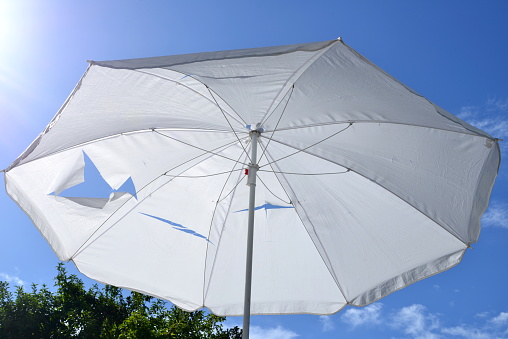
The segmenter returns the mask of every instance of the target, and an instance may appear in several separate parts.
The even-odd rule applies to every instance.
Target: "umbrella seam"
[[[431,217],[400,196],[376,181],[371,179],[357,171],[351,168],[332,160],[324,158],[318,155],[311,153],[305,149],[301,151],[312,156],[314,156],[334,164],[348,169],[353,172],[374,183],[393,195],[414,209],[419,212],[432,221],[459,240],[466,245],[468,244],[462,240],[458,234],[456,234],[442,225]],[[276,142],[282,145],[299,150],[295,147],[282,142],[275,139],[272,139]]]
[[[258,49],[268,49],[274,47],[279,47],[300,46],[287,51],[271,53],[267,53],[254,55],[245,55],[229,57],[213,58],[195,61],[190,61],[152,66],[144,67],[139,67],[139,69],[166,68],[174,66],[185,65],[209,61],[225,60],[234,59],[251,58],[271,56],[275,56],[293,53],[298,51],[309,52],[317,51],[324,48],[337,41],[338,40],[325,40],[325,41],[281,46],[273,46],[253,48],[222,51],[217,51],[185,54],[175,55],[178,56],[188,56],[209,53],[210,55],[219,52],[225,52],[244,51]],[[114,69],[125,69],[132,70],[137,68],[131,67],[111,66],[107,65],[108,61],[95,61],[91,60],[87,62],[93,64]],[[325,44],[324,47],[315,48],[308,48],[308,46],[316,44]],[[134,60],[136,59],[126,59],[122,60],[112,60],[108,62],[117,62]],[[161,57],[153,57],[157,59]],[[150,59],[149,57],[144,59]]]
[[[137,69],[133,69],[133,72],[134,71],[159,78],[168,81],[178,84],[197,94],[201,96],[213,104],[215,101],[215,105],[222,110],[222,109],[215,100],[214,98],[214,101],[211,100],[207,97],[201,93],[178,81],[167,78],[160,75],[158,75]],[[231,113],[227,112],[227,114],[237,122],[241,124],[245,124],[245,122],[242,118],[232,107],[228,105],[231,109],[237,116],[238,117],[234,117]],[[170,70],[174,72],[178,73],[182,75],[188,76],[195,80],[208,89],[208,86],[198,79],[190,75],[184,73],[180,71],[169,69]],[[241,121],[238,120],[239,117]]]
[[[63,104],[49,123],[45,128],[38,136],[18,158],[14,160],[14,162],[5,170],[8,171],[15,167],[22,161],[27,157],[37,148],[41,141],[43,136],[47,134],[52,128],[52,124],[56,122],[63,113],[63,110],[66,108],[70,101],[74,96],[81,86],[84,79],[87,75],[91,67],[89,64],[86,70],[78,82],[69,96],[68,96]]]
[[[204,295],[204,299],[208,294],[210,286],[210,282],[211,282],[214,270],[215,264],[217,260],[217,256],[219,249],[220,244],[222,239],[222,235],[229,216],[229,212],[231,208],[231,203],[228,207],[228,210],[226,214],[226,218],[224,220],[221,230],[219,241],[217,245],[217,249],[214,258],[210,272],[209,280],[209,284],[207,284],[206,291],[203,291]],[[232,192],[233,196],[232,194],[231,201],[234,197],[234,193],[235,195],[237,184]],[[239,182],[243,182],[243,178],[239,181]]]
[[[477,133],[467,133],[463,131],[457,131],[441,128],[430,126],[412,124],[401,122],[397,122],[369,120],[348,120],[344,121],[337,121],[321,123],[305,125],[301,125],[292,127],[281,128],[276,131],[283,131],[299,129],[304,128],[308,128],[340,124],[352,123],[357,124],[371,124],[369,123],[378,124],[388,124],[408,126],[415,127],[432,129],[442,131],[461,134],[466,135],[486,138],[493,141],[496,141],[496,138],[491,137],[482,135]],[[265,132],[270,132],[270,130],[266,130]]]
[[[203,305],[204,307],[206,297],[210,286],[211,279],[215,265],[216,260],[222,238],[223,231],[229,215],[229,211],[231,207],[231,204],[229,204],[227,213],[222,226],[219,238],[217,244],[215,254],[210,271],[210,275],[208,278],[208,284],[206,284],[206,279],[207,263],[209,243],[207,243],[207,247],[205,256],[203,278]],[[230,174],[226,179],[223,186],[216,203],[213,211],[210,223],[208,235],[208,240],[210,237],[211,231],[216,211],[219,204],[221,202],[228,196],[233,192],[232,200],[234,197],[234,193],[236,189],[239,184],[243,179],[243,177],[236,183],[231,192],[221,199],[221,196],[236,166],[240,162],[236,162],[233,168],[230,172]],[[241,153],[238,160],[245,154]],[[241,177],[241,172],[239,176]]]
[[[295,207],[295,212],[299,218],[303,225],[305,230],[309,236],[316,250],[323,261],[328,270],[332,277],[336,285],[343,297],[347,305],[349,302],[345,294],[334,269],[331,264],[331,261],[328,256],[323,246],[319,237],[315,231],[316,237],[316,238],[323,249],[324,255],[326,257],[326,261],[325,259],[315,243],[312,241],[312,237],[308,230],[305,226],[306,224],[303,220],[295,205],[298,201],[298,198],[297,201],[292,203]],[[298,204],[303,211],[312,227],[315,230],[315,227],[304,208],[302,204]],[[296,197],[295,193],[284,174],[281,174],[292,193]],[[275,173],[275,177],[283,189],[289,197],[289,196],[281,181]],[[280,172],[280,169],[277,163],[272,162],[269,166],[273,168],[273,163]],[[267,150],[266,155],[271,157],[270,153]]]
[[[345,43],[343,43],[348,49],[351,52],[355,55],[361,60],[373,67],[387,77],[400,85],[405,89],[412,94],[417,96],[423,99],[429,103],[433,107],[437,114],[450,121],[461,126],[466,129],[476,134],[478,134],[479,129],[477,129],[473,126],[468,127],[469,124],[465,125],[460,122],[454,120],[438,111],[435,104],[434,104],[429,100],[423,96],[399,81],[389,74],[387,73],[361,54],[356,51]],[[481,132],[485,133],[484,137],[488,137],[488,134],[482,131]],[[475,130],[469,128],[473,127]]]
[[[498,157],[498,167],[496,173],[491,183],[488,191],[489,193],[482,212],[479,215],[478,224],[481,225],[481,219],[483,215],[487,209],[489,205],[491,192],[495,183],[495,178],[499,172],[499,168],[501,161],[501,154],[499,144],[496,142]],[[483,178],[487,165],[485,161],[479,173],[478,178]],[[469,220],[468,230],[470,229],[471,219],[473,214],[474,208],[473,208],[476,202],[477,201],[473,201],[472,207],[470,213],[468,220]],[[481,180],[477,180],[477,184],[475,189],[474,196],[478,196],[478,192],[480,188]],[[478,239],[481,228],[482,227],[478,227],[478,232],[474,235],[476,239]],[[469,238],[468,246],[477,241],[471,242]],[[487,160],[491,155],[492,150],[486,158]]]
[[[278,106],[278,104],[271,113],[270,111],[273,105],[277,99],[281,94],[283,90],[287,85],[288,83],[293,82],[292,88],[294,85],[306,71],[332,47],[338,40],[332,40],[328,46],[323,47],[321,51],[315,55],[311,56],[305,63],[296,70],[291,75],[286,81],[277,94],[270,105],[265,114],[261,119],[262,124],[266,122],[275,111]],[[301,71],[297,78],[292,82],[293,78]],[[286,96],[288,90],[282,97]]]
[[[11,165],[3,171],[7,172],[16,167],[19,167],[32,162],[36,160],[42,159],[64,152],[98,142],[125,135],[145,133],[148,132],[153,132],[156,130],[180,130],[196,132],[226,133],[231,133],[231,130],[216,130],[202,129],[198,129],[164,128],[151,128],[149,129],[135,130],[113,134],[94,139],[87,141],[50,153],[43,155],[22,163],[21,164]],[[247,133],[245,132],[239,132],[242,133]]]
[[[266,150],[267,149],[272,138],[285,112],[292,95],[294,91],[294,83],[291,87],[291,91],[289,95],[288,99],[278,120],[274,128],[270,137],[269,139],[268,137],[268,142],[261,155],[259,158],[258,163],[260,162],[264,155]],[[281,104],[283,100],[281,100],[275,109]],[[286,96],[285,94],[283,98]]]
[[[234,133],[238,140],[244,151],[247,155],[250,161],[252,162],[250,156],[238,137],[238,136],[235,131],[229,120],[228,120],[226,115],[216,100],[210,88],[206,85],[205,85],[209,92],[212,97],[216,103],[218,108],[219,108],[228,124],[230,127],[232,132]],[[226,101],[219,96],[229,107],[230,105]]]

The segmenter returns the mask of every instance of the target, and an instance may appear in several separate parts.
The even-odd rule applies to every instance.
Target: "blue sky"
[[[226,1],[126,0],[120,1],[0,0],[0,169],[6,168],[40,133],[65,100],[87,67],[86,60],[120,59],[320,41],[342,37],[346,43],[390,74],[446,110],[502,139],[502,158],[508,159],[508,44],[508,1],[258,1],[254,2]],[[412,285],[364,308],[347,308],[335,315],[253,316],[252,338],[508,338],[508,294],[505,289],[508,276],[508,173],[506,162],[501,167],[488,210],[484,218],[480,240],[457,267]],[[58,259],[25,214],[3,192],[0,196],[0,279],[16,284],[44,283],[51,284]],[[240,326],[241,318],[230,317],[227,324]],[[69,263],[68,270],[77,272]]]

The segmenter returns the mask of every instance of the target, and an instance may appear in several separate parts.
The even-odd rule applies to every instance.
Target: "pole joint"
[[[247,186],[255,186],[256,184],[256,178],[257,172],[259,169],[260,168],[258,164],[254,164],[250,163],[248,167],[247,182]]]

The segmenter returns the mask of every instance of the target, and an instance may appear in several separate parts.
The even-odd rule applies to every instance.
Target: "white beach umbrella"
[[[245,315],[244,331],[247,337],[249,314],[332,314],[347,305],[365,306],[394,291],[458,264],[469,246],[478,240],[481,216],[486,209],[500,161],[499,146],[495,138],[453,116],[383,72],[340,40],[314,43],[128,60],[92,62],[83,77],[46,129],[5,172],[6,191],[30,217],[62,261],[72,260],[81,272],[95,280],[166,299],[187,311],[206,307],[217,315]]]

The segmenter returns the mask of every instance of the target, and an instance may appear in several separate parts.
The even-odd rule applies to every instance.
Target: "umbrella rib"
[[[234,133],[243,149],[245,153],[249,159],[250,162],[251,160],[250,156],[249,154],[243,145],[230,122],[227,118],[227,117],[222,108],[218,103],[210,88],[206,85],[205,85],[209,92],[212,97],[216,103],[216,104],[223,114],[225,119],[229,125],[231,129],[232,132]]]
[[[313,124],[288,127],[277,129],[277,131],[284,131],[291,130],[324,126],[340,124],[353,124],[370,124],[368,123],[377,124],[389,124],[398,125],[409,126],[413,127],[426,128],[448,132],[487,138],[493,141],[497,139],[492,137],[475,133],[467,133],[463,131],[457,131],[441,128],[430,126],[400,122],[394,122],[378,120],[347,120],[345,121],[338,121],[319,123]],[[264,132],[268,132],[271,130],[267,130]]]
[[[201,96],[210,102],[215,104],[218,108],[222,109],[215,100],[215,98],[213,101],[201,93],[193,89],[181,82],[159,75],[154,74],[149,72],[143,71],[136,69],[134,69],[134,71],[145,74],[153,76],[164,80],[169,81],[182,86],[195,93]],[[170,70],[183,75],[184,75],[184,77],[188,76],[202,84],[208,89],[208,86],[199,80],[187,74],[172,69]],[[237,114],[238,118],[233,116],[231,113],[227,112],[227,114],[237,122],[241,124],[245,124],[245,121]],[[239,118],[240,120],[237,119]]]
[[[305,152],[305,150],[325,141],[340,133],[344,131],[353,125],[351,121],[348,126],[340,130],[321,140],[302,149],[299,149],[295,147],[291,147],[294,149],[297,149],[297,151],[293,153],[276,160],[275,160],[259,167],[261,168],[271,164],[282,160],[297,154],[301,152]],[[270,138],[270,140],[273,140],[282,144],[284,144],[274,139]]]
[[[237,186],[243,181],[244,177],[241,177],[240,173],[240,178],[229,193],[221,199],[221,196],[225,188],[230,177],[234,170],[234,167],[238,164],[235,164],[228,177],[225,181],[217,200],[212,215],[210,223],[209,230],[208,238],[209,240],[213,222],[218,205],[231,194],[233,194],[232,199],[233,199]],[[217,243],[214,259],[213,260],[209,278],[209,283],[212,277],[218,253],[222,238],[223,231],[229,215],[229,212],[231,208],[231,204],[229,204],[227,213],[222,225],[221,231]],[[206,283],[206,272],[208,253],[209,243],[207,243],[207,247],[204,264],[205,268],[203,275],[203,306],[204,304],[205,297],[208,293],[210,285]],[[242,153],[238,158],[239,159],[246,154]]]
[[[242,179],[239,179],[235,185],[232,189],[230,189],[232,190],[217,202],[221,202],[225,200],[229,195],[233,193],[234,190],[235,192],[236,187],[243,181],[243,177],[240,178]]]
[[[468,246],[470,245],[463,241],[460,236],[443,226],[433,218],[425,213],[409,202],[391,190],[385,187],[381,184],[376,181],[371,179],[367,177],[361,173],[355,170],[335,161],[325,158],[307,151],[308,147],[301,150],[291,145],[282,142],[275,139],[273,141],[282,145],[295,149],[310,155],[347,169],[352,172],[363,177],[364,178],[372,182],[381,187],[388,192],[410,206],[417,211],[424,215],[424,216],[438,225],[461,242]],[[271,166],[275,162],[270,162],[272,163],[266,164]],[[285,157],[275,161],[279,161],[288,157]]]
[[[281,198],[270,190],[269,188],[259,176],[256,178],[259,179],[265,188],[274,196],[281,201],[288,204],[292,204],[291,201],[291,199],[289,199],[289,202]],[[274,173],[284,173],[282,172],[271,172]]]
[[[158,134],[168,138],[179,142],[192,147],[203,151],[211,154],[219,156],[234,162],[236,163],[238,161],[217,153],[212,152],[194,145],[188,143],[169,136],[157,131],[158,130],[153,129],[152,131]],[[242,147],[243,149],[243,145],[241,141],[237,135],[237,139],[240,144]],[[247,165],[248,164],[242,163],[243,165]],[[233,142],[236,143],[236,142],[237,141]]]
[[[323,249],[324,255],[319,250],[315,242],[312,241],[316,250],[326,266],[345,301],[349,304],[347,298],[335,272],[331,266],[331,261],[329,258],[327,253]],[[283,184],[279,178],[276,172],[280,172],[280,174],[283,178],[288,187],[291,191],[293,196],[296,197],[296,193],[282,171],[280,169],[277,163],[272,161],[269,166],[273,168],[273,166],[277,167],[278,171],[274,170],[275,176],[278,181],[288,197],[290,197]],[[292,203],[295,207],[295,211],[311,240],[313,238],[307,228],[304,221],[297,208],[298,198],[296,201],[292,201]],[[299,208],[303,211],[312,227],[315,231],[315,229],[314,225],[308,216],[308,214],[302,204],[298,204]],[[325,248],[324,247],[319,237],[316,232],[315,232],[316,238],[321,248]],[[267,150],[267,158],[271,156]]]
[[[235,169],[235,170],[219,172],[211,174],[195,176],[191,176],[175,175],[171,175],[167,173],[167,172],[162,175],[175,178],[201,178],[215,176],[225,174],[231,174],[231,173],[236,171],[240,171],[242,169]]]
[[[287,172],[271,171],[265,170],[261,170],[260,168],[259,172],[265,172],[281,174],[292,175],[312,176],[323,175],[327,175],[344,174],[349,172],[350,170],[351,169],[346,169],[346,171],[334,172],[314,173],[307,173]]]
[[[96,237],[96,239],[88,243],[88,242],[104,225],[114,215],[131,199],[134,197],[132,196],[128,199],[120,206],[114,211],[109,216],[83,243],[75,252],[69,259],[72,260],[80,253],[92,244],[99,238],[113,227],[126,216],[135,208],[137,207],[151,195],[147,195],[145,198],[140,201],[134,206],[118,220],[107,228],[101,235]],[[211,153],[206,152],[184,162],[166,171],[152,180],[141,188],[136,191],[136,195],[138,194],[158,179],[164,176],[167,176],[167,173],[192,161],[207,154],[211,154],[210,155],[197,163],[193,165],[189,168],[183,170],[180,174],[185,172],[191,169],[201,163],[211,158],[215,153]],[[179,176],[174,176],[154,190],[152,193],[154,193],[178,177]],[[223,148],[222,151],[236,144],[236,141],[225,145],[221,146],[215,149]]]

